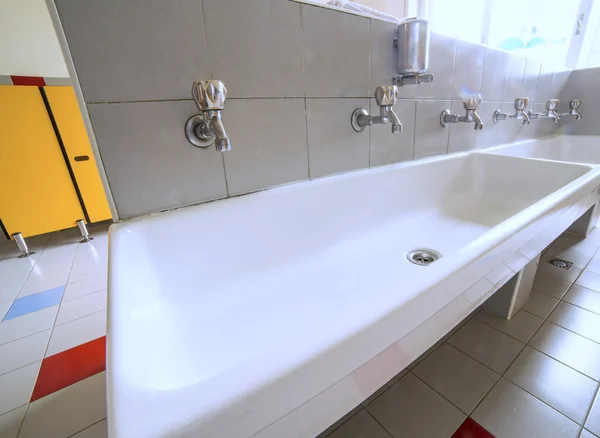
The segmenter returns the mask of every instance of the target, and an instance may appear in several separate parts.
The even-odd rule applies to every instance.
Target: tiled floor
[[[107,242],[107,225],[89,228],[95,240],[88,243],[79,243],[80,237],[76,229],[30,238],[26,241],[35,254],[29,258],[19,259],[17,247],[11,242],[0,246],[0,438],[64,438],[68,437],[87,438],[106,437],[105,364]]]
[[[389,384],[323,434],[319,438],[394,438],[413,437],[436,438],[470,438],[495,436],[499,438],[600,437],[600,398],[598,391],[600,376],[600,243],[600,229],[596,229],[586,240],[567,235],[561,237],[543,254],[531,296],[525,307],[510,320],[504,320],[482,310],[469,317],[450,335],[403,371]],[[547,262],[556,257],[572,262],[572,267],[567,270],[555,267]]]
[[[599,228],[584,240],[567,235],[558,239],[542,258],[531,296],[524,309],[508,321],[481,311],[469,317],[439,343],[351,413],[322,435],[331,438],[421,438],[530,437],[591,438],[600,436],[600,402],[598,394],[600,374],[600,233]],[[95,240],[81,245],[75,230],[27,239],[36,254],[28,259],[15,258],[18,253],[12,245],[0,246],[0,438],[106,438],[105,352],[107,227],[92,229]],[[569,270],[552,267],[548,262],[554,256],[574,263]]]

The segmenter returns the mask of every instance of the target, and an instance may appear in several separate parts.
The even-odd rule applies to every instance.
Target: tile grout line
[[[59,303],[57,311],[53,322],[51,328],[51,332],[46,345],[44,352],[40,361],[40,367],[35,377],[33,386],[28,397],[28,400],[26,409],[17,432],[17,438],[20,436],[24,422],[30,406],[30,401],[38,379],[40,371],[51,341],[55,326],[54,325],[60,311],[60,307],[62,303],[64,297],[64,293],[70,277],[73,265],[81,244],[78,240],[75,244],[76,244],[76,249],[73,256],[71,263],[71,267],[68,274],[65,285],[65,289],[61,297],[61,302]]]
[[[80,433],[91,428],[92,427],[102,422],[103,421],[107,420],[107,417],[104,418],[80,430],[72,434],[67,436],[66,438],[71,438]]]

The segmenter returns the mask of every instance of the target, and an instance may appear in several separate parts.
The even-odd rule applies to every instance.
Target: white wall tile
[[[302,62],[300,5],[294,2],[271,0],[256,2],[240,2],[236,0],[204,0],[202,4],[206,29],[206,37],[212,77],[226,83],[229,98],[254,97],[304,97]]]
[[[229,101],[227,110],[228,132],[233,145],[232,150],[223,154],[229,195],[237,195],[279,185],[293,181],[308,179],[308,164],[305,107],[305,99],[245,99]],[[275,124],[270,117],[264,117],[268,113],[277,114],[278,120]]]
[[[515,98],[522,97],[522,84],[526,59],[517,55],[509,54],[507,56],[507,66],[503,92],[503,101],[514,101]]]
[[[456,45],[455,64],[453,91],[453,99],[461,99],[471,94],[480,93],[482,82],[482,75],[484,63],[485,48],[483,46],[463,41],[457,41]]]
[[[368,167],[369,163],[369,128],[359,133],[353,130],[350,121],[352,112],[357,108],[363,108],[368,109],[368,99],[306,99],[310,178],[315,178],[335,173]],[[376,128],[386,128],[383,126],[376,126]]]
[[[481,92],[483,100],[488,101],[494,101],[498,102],[502,101],[508,54],[503,51],[497,50],[487,47],[485,50],[484,64],[483,68],[482,79]]]
[[[342,13],[319,7],[301,4],[303,36],[304,67],[306,90],[306,97],[369,97],[369,47],[370,19],[350,14]]]
[[[525,65],[524,77],[523,78],[521,95],[529,98],[530,102],[536,102],[536,92],[540,73],[541,63],[537,61],[531,59],[527,59]]]
[[[435,77],[433,82],[429,83],[425,83],[418,86],[417,97],[424,98],[451,99],[452,95],[454,79],[454,67],[456,40],[452,38],[442,36],[432,32],[430,38],[430,44],[428,72],[433,73]]]
[[[416,104],[415,141],[415,150],[414,155],[415,159],[436,155],[446,154],[448,150],[449,128],[443,128],[440,124],[440,115],[443,110],[451,107],[451,101],[447,100],[418,100]]]
[[[402,124],[402,133],[392,135],[390,125],[375,125],[369,128],[370,132],[370,165],[371,167],[412,160],[414,152],[414,136],[416,103],[414,100],[398,100],[394,109]],[[374,99],[370,99],[370,114],[377,114],[379,110]]]
[[[550,93],[550,89],[552,81],[554,70],[554,64],[551,62],[542,62],[535,96],[535,100],[538,104],[546,101],[546,100],[551,98]]]

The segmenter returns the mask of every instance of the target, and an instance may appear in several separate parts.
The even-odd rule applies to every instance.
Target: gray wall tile
[[[440,115],[443,110],[451,107],[451,100],[418,100],[416,104],[415,139],[415,146],[414,155],[415,159],[420,158],[447,153],[448,148],[449,128],[443,128],[440,124]]]
[[[525,68],[526,59],[516,55],[508,54],[507,61],[507,66],[503,92],[503,101],[513,101],[516,97],[521,97],[523,76]]]
[[[475,134],[475,148],[480,149],[494,146],[498,144],[497,134],[498,124],[493,123],[493,114],[495,110],[500,108],[500,102],[488,102],[484,101],[479,105],[478,113],[482,119],[484,126],[483,130],[477,131]]]
[[[434,82],[423,84],[418,86],[417,93],[418,97],[427,98],[448,99],[452,96],[454,77],[454,65],[456,41],[454,39],[442,36],[432,32],[430,39],[429,66],[427,70],[435,75]]]
[[[350,124],[351,113],[357,108],[368,108],[368,98],[348,98],[346,99],[306,99],[306,106],[310,177],[313,178],[356,169],[369,167],[369,128],[360,133],[355,132]]]
[[[120,219],[190,204],[197,203],[227,196],[222,157],[213,147],[202,149],[192,146],[186,139],[183,128],[185,121],[197,111],[192,101],[170,101],[166,102],[149,102],[88,105],[88,110]]]
[[[229,194],[234,195],[250,192],[299,180],[308,179],[308,165],[305,108],[304,99],[235,99],[227,102],[227,109],[222,116],[232,143],[232,150],[223,154]],[[277,114],[277,120],[264,116],[268,114]]]
[[[545,101],[551,98],[550,93],[550,89],[552,81],[554,70],[554,65],[549,62],[542,62],[537,87],[535,95],[535,102],[540,103]]]
[[[203,0],[208,50],[213,78],[221,80],[226,84],[229,97],[304,97],[301,38],[300,5],[294,2],[277,0],[263,0],[258,2],[230,0]]]
[[[535,60],[527,59],[525,65],[521,94],[529,98],[530,102],[536,102],[536,92],[540,73],[541,63]]]
[[[91,0],[87,1],[73,0],[57,0],[56,3],[86,102],[109,101],[148,100],[190,98],[191,85],[194,80],[209,79],[210,73],[205,41],[201,6],[198,0],[177,0],[166,2],[159,0]]]
[[[549,91],[550,96],[549,98],[555,99],[559,98],[560,95],[563,88],[567,84],[569,77],[571,74],[571,70],[566,70],[558,71],[560,70],[555,70],[553,75],[552,80]]]
[[[302,18],[304,59],[304,66],[307,97],[369,97],[369,62],[370,20],[366,18],[318,7],[301,4]]]
[[[406,161],[412,160],[414,152],[414,133],[416,104],[415,100],[398,100],[398,103],[393,107],[403,126],[402,133],[392,135],[390,125],[375,125],[370,127],[370,166],[372,167]],[[376,104],[375,99],[370,99],[370,114],[377,114],[379,108]]]
[[[503,90],[506,74],[506,69],[508,57],[507,53],[502,51],[486,47],[485,52],[481,91],[482,96],[485,101],[495,101],[499,102],[502,100]]]
[[[454,123],[448,125],[449,132],[448,153],[467,151],[471,150],[475,148],[475,139],[476,133],[473,123]],[[451,108],[452,113],[461,115],[461,116],[465,115],[466,111],[461,100],[453,100],[451,104]]]
[[[456,44],[455,67],[453,91],[453,98],[463,98],[470,94],[481,93],[482,76],[485,50],[483,46],[459,40]]]

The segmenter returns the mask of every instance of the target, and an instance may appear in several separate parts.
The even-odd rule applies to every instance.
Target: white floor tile
[[[60,307],[55,324],[57,326],[106,309],[107,303],[107,297],[106,290],[102,290],[67,302],[63,302]]]
[[[536,272],[543,272],[545,273],[569,282],[574,282],[581,273],[582,269],[572,266],[568,269],[561,268],[553,265],[549,263],[552,258],[542,257]]]
[[[450,345],[445,343],[438,348],[411,371],[466,414],[469,415],[498,379],[499,375]]]
[[[61,325],[54,328],[47,350],[46,357],[56,354],[79,345],[93,340],[106,335],[106,311],[101,311]]]
[[[523,348],[524,344],[473,318],[447,340],[448,343],[500,374],[504,373],[510,364]]]
[[[365,406],[369,404],[390,387],[398,380],[405,375],[408,371],[408,369],[404,369],[387,382],[380,388],[377,390],[370,396],[362,402],[362,405]]]
[[[508,380],[517,385],[579,424],[583,425],[596,393],[599,383],[588,377],[536,350],[526,347],[507,371],[504,376]]]
[[[560,302],[547,320],[551,322],[590,339],[596,342],[600,343],[600,315],[565,302]]]
[[[589,271],[600,274],[600,256],[594,256],[596,257],[592,258],[588,265],[586,266],[586,270]]]
[[[472,414],[473,419],[498,438],[515,438],[519,437],[538,438],[578,438],[580,427],[574,422],[556,411],[523,390],[505,379],[501,379],[494,387]]]
[[[0,304],[0,321],[1,321],[11,306],[12,305],[12,301],[7,301],[9,302],[1,303]]]
[[[107,266],[94,263],[80,263],[76,265],[73,265],[69,278],[69,283],[80,281],[98,275],[107,273]]]
[[[523,309],[540,317],[546,319],[559,302],[559,299],[532,289],[528,300],[523,307]]]
[[[51,274],[47,276],[41,277],[36,277],[28,278],[19,293],[18,297],[21,297],[30,295],[65,285],[67,278],[68,274],[60,273],[58,274]]]
[[[592,258],[590,255],[583,254],[553,246],[544,254],[545,257],[552,258],[557,258],[571,262],[573,266],[580,269],[584,269],[588,264]]]
[[[44,309],[2,322],[0,324],[0,345],[46,330],[52,327],[58,310],[58,306],[55,306]]]
[[[12,410],[27,403],[31,395],[40,366],[41,362],[37,362],[26,366],[0,376],[0,415]]]
[[[585,426],[586,429],[597,435],[600,435],[600,397],[597,396],[595,401],[590,412],[587,420]]]
[[[71,267],[71,263],[60,262],[50,263],[50,262],[42,265],[36,264],[29,275],[28,280],[30,282],[36,279],[44,277],[52,276],[56,278],[61,278],[65,279],[64,283],[66,283]]]
[[[585,288],[574,284],[563,298],[563,300],[570,303],[595,313],[600,314],[600,292]]]
[[[594,342],[590,340],[549,322],[545,322],[530,342],[529,345],[586,375],[596,380],[600,380],[600,344]]]
[[[21,406],[0,416],[0,437],[5,438],[17,438],[18,432],[25,414],[26,406]]]
[[[462,412],[411,373],[408,373],[379,397],[367,406],[369,413],[389,432],[396,437],[450,437],[466,417]]]
[[[599,274],[586,270],[581,275],[575,283],[581,286],[600,292],[600,274]]]
[[[42,360],[50,337],[51,330],[49,329],[42,332],[38,333],[1,345],[0,346],[0,375],[33,363]]]
[[[105,397],[106,389],[104,372],[98,374],[31,403],[25,417],[19,438],[62,438],[70,436],[106,418],[106,402]]]
[[[10,276],[12,277],[17,276],[27,276],[33,267],[36,261],[39,257],[39,254],[36,254],[30,257],[24,258],[17,258],[3,259],[0,263],[0,277],[5,279]]]
[[[579,437],[580,438],[598,438],[597,436],[588,431],[584,429],[583,429]]]
[[[352,417],[327,437],[328,438],[358,438],[362,437],[375,438],[390,438],[390,436],[382,426],[365,410],[360,410]]]
[[[489,312],[484,309],[474,317],[480,321],[483,322],[524,343],[527,343],[543,323],[543,319],[530,313],[523,311],[518,312],[509,320],[497,316]]]
[[[596,242],[591,234],[588,238],[584,238],[577,236],[567,235],[563,235],[557,239],[553,246],[556,247],[573,251],[589,256],[593,256],[600,247],[600,243]]]
[[[69,283],[66,288],[64,293],[63,302],[78,298],[89,294],[107,289],[107,275],[104,273],[80,281]]]
[[[6,302],[14,300],[17,296],[25,280],[17,282],[8,284],[0,287],[0,303]]]
[[[533,289],[538,291],[552,296],[556,298],[561,299],[567,291],[571,285],[571,283],[557,278],[543,272],[537,271],[533,285]]]

